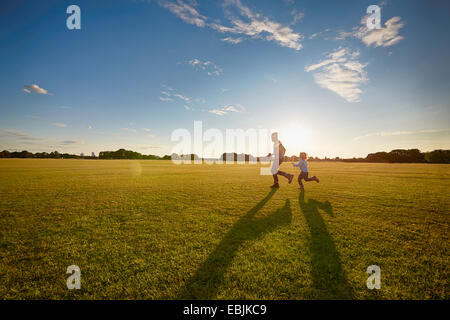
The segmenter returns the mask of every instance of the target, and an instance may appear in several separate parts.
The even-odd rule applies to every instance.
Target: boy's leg
[[[300,173],[298,177],[298,182],[301,190],[305,189],[304,188],[302,181],[302,173]]]
[[[305,181],[311,181],[316,180],[316,177],[315,176],[310,178],[308,178],[308,172],[305,172],[303,177]]]

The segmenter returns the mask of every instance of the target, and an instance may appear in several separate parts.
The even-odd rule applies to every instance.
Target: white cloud
[[[191,98],[179,93],[176,89],[170,88],[160,93],[165,96],[161,97],[160,96],[160,100],[165,101],[173,101],[177,99],[181,100],[184,104],[183,107],[187,110],[194,110],[193,106],[192,108],[193,101],[201,103],[205,103],[206,101],[204,98],[200,98],[192,99]],[[189,62],[192,66],[203,65],[208,66],[209,64],[205,64],[199,60],[198,59],[194,59]]]
[[[225,37],[227,38],[222,38],[221,41],[230,43],[235,44],[242,43],[240,42],[244,41],[244,39],[240,37],[236,38],[230,37]]]
[[[136,129],[124,128],[122,128],[122,130],[133,133],[136,133],[138,131]]]
[[[144,131],[149,132],[152,130],[148,128],[143,128]]]
[[[178,93],[174,94],[174,97],[176,97],[184,101],[185,102],[190,102],[190,98],[184,96]]]
[[[88,125],[88,130],[92,130],[93,127],[90,125]]]
[[[223,71],[221,68],[214,63],[210,61],[202,61],[198,59],[192,59],[188,61],[188,64],[192,66],[195,70],[201,70],[205,72],[210,76],[214,75],[219,76]]]
[[[330,54],[328,54],[326,59],[316,64],[304,67],[306,72],[316,71],[313,75],[315,82],[320,86],[328,89],[336,93],[345,99],[350,102],[359,102],[359,96],[363,91],[358,87],[368,79],[364,68],[368,65],[360,63],[357,59],[359,55],[359,51],[351,52],[345,48],[337,50]]]
[[[233,112],[237,113],[242,112],[242,107],[238,106],[231,105],[227,105],[220,108],[209,110],[208,111],[208,112],[221,116],[228,114],[229,112]]]
[[[45,95],[49,94],[48,91],[42,88],[40,88],[37,84],[33,84],[31,85],[27,85],[23,86],[25,87],[24,91],[28,93],[31,93],[30,89],[31,90],[39,94],[43,94]]]
[[[167,9],[172,13],[187,23],[195,25],[198,27],[204,27],[206,24],[207,17],[202,15],[195,9],[193,5],[186,3],[181,0],[172,1],[164,0],[159,0],[158,3],[163,7]]]
[[[53,125],[58,127],[65,128],[67,127],[67,124],[61,123],[53,123]]]
[[[293,31],[289,26],[285,26],[266,17],[265,17],[258,13],[254,13],[247,7],[242,4],[240,0],[225,0],[225,6],[236,8],[241,17],[248,21],[244,21],[234,16],[231,16],[230,21],[232,26],[230,27],[223,26],[219,24],[211,24],[210,26],[214,29],[222,33],[230,33],[247,35],[253,38],[263,39],[277,42],[280,46],[292,48],[299,51],[302,47],[301,41],[303,40],[303,36]]]
[[[231,26],[225,26],[218,23],[207,23],[208,18],[202,15],[191,5],[186,3],[181,0],[172,1],[166,0],[159,0],[159,4],[163,7],[168,9],[174,14],[187,23],[202,27],[207,26],[221,33],[228,33],[245,35],[252,38],[263,39],[269,41],[273,41],[284,47],[292,48],[299,51],[302,47],[301,41],[305,38],[300,34],[293,31],[290,27],[271,20],[267,17],[265,17],[258,13],[254,13],[247,7],[242,4],[240,0],[225,0],[224,5],[227,8],[235,8],[240,18],[229,15]],[[243,39],[238,40],[228,37],[221,40],[236,43],[243,41]],[[296,13],[296,20],[300,18],[300,13]]]
[[[368,16],[364,16],[361,20],[361,27],[354,27],[351,32],[347,32],[341,31],[336,38],[336,40],[342,40],[348,37],[354,37],[360,39],[366,46],[383,47],[389,47],[394,45],[401,41],[404,37],[399,34],[400,29],[405,25],[399,16],[393,17],[386,21],[385,26],[380,29],[371,29],[373,30],[367,28],[366,21]]]

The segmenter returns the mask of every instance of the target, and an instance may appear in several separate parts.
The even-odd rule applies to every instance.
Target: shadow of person
[[[299,200],[299,205],[304,215],[309,228],[311,237],[309,242],[311,257],[313,288],[314,289],[312,298],[317,299],[353,299],[353,290],[349,284],[344,270],[343,270],[339,255],[333,240],[327,229],[324,221],[318,210],[318,208],[333,216],[332,206],[328,201],[322,202],[310,199],[306,203],[304,199],[305,193],[300,191]]]
[[[213,299],[223,281],[225,273],[231,264],[241,245],[245,241],[257,239],[281,226],[291,224],[292,216],[290,205],[290,201],[286,200],[285,205],[271,214],[258,219],[254,219],[255,214],[263,207],[276,191],[275,188],[263,199],[234,224],[230,230],[202,264],[191,278],[187,280],[184,287],[180,290],[177,299]]]

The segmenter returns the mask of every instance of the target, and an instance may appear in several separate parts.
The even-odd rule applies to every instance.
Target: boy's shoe
[[[291,184],[292,180],[293,180],[294,176],[295,175],[291,174],[288,179],[288,183]]]
[[[270,186],[270,188],[279,188],[279,184],[272,184],[274,185]]]
[[[319,183],[319,180],[316,176],[316,182]]]

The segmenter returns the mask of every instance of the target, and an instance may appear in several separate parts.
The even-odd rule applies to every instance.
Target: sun
[[[292,155],[297,154],[301,151],[305,151],[309,145],[310,137],[309,132],[306,127],[298,123],[290,124],[280,131],[279,139],[281,140],[287,151],[287,155]]]

